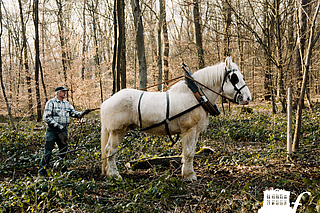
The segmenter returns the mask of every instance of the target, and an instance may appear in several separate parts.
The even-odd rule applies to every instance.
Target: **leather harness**
[[[192,74],[189,69],[186,65],[182,63],[182,67],[186,72],[186,74],[185,81],[190,90],[191,90],[198,101],[199,103],[191,107],[186,110],[171,117],[170,116],[170,102],[168,90],[166,93],[166,100],[167,104],[166,111],[166,119],[160,122],[144,128],[142,126],[141,105],[142,98],[145,92],[144,90],[140,95],[138,105],[138,111],[140,127],[140,131],[145,131],[159,126],[164,124],[165,125],[165,129],[172,143],[171,146],[172,146],[176,143],[179,138],[180,137],[176,137],[176,140],[174,141],[171,135],[169,128],[169,123],[173,120],[201,106],[208,112],[212,115],[216,116],[220,114],[220,112],[216,104],[212,104],[201,89],[197,84],[197,83],[192,80],[193,79]]]

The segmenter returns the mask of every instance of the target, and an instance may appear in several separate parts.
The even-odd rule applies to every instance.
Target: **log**
[[[172,166],[175,167],[179,167],[181,164],[182,156],[178,155],[174,156],[166,156],[149,158],[145,158],[131,161],[126,164],[126,167],[132,169],[132,170],[141,169],[147,169],[151,168],[156,165],[160,165],[164,167],[168,167]],[[195,158],[198,158],[212,154],[216,151],[210,147],[201,147],[199,151],[195,153]]]

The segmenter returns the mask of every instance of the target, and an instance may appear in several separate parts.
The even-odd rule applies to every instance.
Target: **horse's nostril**
[[[247,101],[251,101],[251,98],[249,97],[248,96]]]

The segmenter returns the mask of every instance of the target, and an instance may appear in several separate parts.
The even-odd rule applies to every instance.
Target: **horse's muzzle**
[[[251,100],[251,96],[249,96],[245,98],[244,97],[242,94],[239,94],[237,97],[237,98],[236,102],[241,105],[245,105],[249,104],[249,103]]]

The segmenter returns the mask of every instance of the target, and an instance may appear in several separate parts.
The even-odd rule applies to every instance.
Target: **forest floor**
[[[181,142],[171,147],[167,137],[150,136],[134,130],[127,134],[117,153],[118,167],[124,181],[101,176],[100,149],[100,122],[97,113],[92,113],[80,122],[73,122],[69,130],[70,150],[76,150],[69,153],[67,161],[61,162],[55,148],[49,171],[49,177],[38,177],[37,168],[42,155],[45,138],[45,124],[17,119],[18,130],[13,132],[7,124],[5,118],[1,118],[0,149],[0,212],[137,212],[257,212],[263,205],[264,191],[268,189],[283,189],[291,192],[290,202],[295,202],[299,194],[308,191],[312,194],[303,198],[297,212],[320,212],[320,112],[312,113],[306,109],[303,116],[302,134],[299,151],[289,156],[286,150],[286,116],[282,114],[271,114],[267,105],[253,106],[253,113],[243,113],[240,107],[233,107],[231,111],[217,117],[211,117],[207,130],[201,134],[197,146],[197,150],[204,146],[212,148],[213,152],[194,159],[194,166],[198,180],[191,182],[184,181],[181,175],[181,162],[173,163],[167,166],[153,165],[147,169],[131,169],[125,166],[129,161],[162,156],[173,156],[181,154]],[[58,169],[61,163],[68,164],[69,172],[61,175]]]

